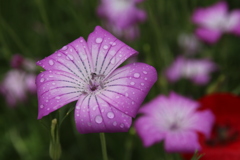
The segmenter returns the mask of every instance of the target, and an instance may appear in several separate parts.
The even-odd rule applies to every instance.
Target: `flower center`
[[[99,75],[95,73],[91,73],[91,80],[90,78],[89,83],[87,87],[87,92],[90,93],[97,91],[104,88],[103,82],[102,80],[104,77],[104,75],[100,75],[99,73]]]
[[[235,129],[228,125],[224,125],[220,126],[221,125],[218,125],[214,126],[212,135],[210,139],[206,141],[206,144],[210,146],[223,145],[225,145],[234,141],[238,138],[239,134],[239,132]]]

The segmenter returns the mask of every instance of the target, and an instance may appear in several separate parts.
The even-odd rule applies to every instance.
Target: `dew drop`
[[[58,96],[56,97],[55,98],[55,99],[59,99],[62,98]]]
[[[40,105],[40,108],[44,108],[44,105]]]
[[[111,64],[115,64],[116,60],[116,58],[114,56],[112,60],[111,59]]]
[[[55,64],[54,63],[53,60],[49,60],[48,62],[51,66]]]
[[[134,73],[134,77],[136,78],[139,78],[140,76],[140,74],[138,73]]]
[[[61,55],[59,52],[58,54],[59,58]]]
[[[114,113],[112,112],[108,112],[107,115],[107,117],[111,119],[114,118]]]
[[[115,55],[116,53],[116,51],[114,50],[112,50],[108,53],[111,55]]]
[[[133,106],[135,103],[136,102],[132,102]]]
[[[73,56],[68,54],[67,56],[70,60],[74,60]]]
[[[108,49],[108,46],[106,45],[103,46],[104,49]]]
[[[42,78],[41,77],[40,82],[44,82],[44,80],[46,79]]]
[[[55,85],[54,81],[52,84],[53,85]]]
[[[53,75],[49,75],[49,77],[55,77]]]
[[[68,48],[69,47],[66,46],[62,47],[62,50],[67,50]]]
[[[82,54],[81,56],[82,60],[84,60],[88,57],[87,56],[86,54]]]
[[[121,123],[120,126],[122,128],[124,128],[124,124]]]
[[[143,71],[144,74],[147,74],[147,71]]]
[[[100,117],[99,115],[95,117],[95,122],[99,124],[102,123],[103,120],[101,116]]]
[[[133,85],[136,83],[134,82],[129,83],[132,85]]]
[[[117,122],[115,120],[113,123],[113,126],[116,126],[117,124]]]
[[[147,80],[147,78],[143,78],[146,80]]]
[[[96,38],[96,43],[101,43],[103,39],[101,38]]]
[[[141,83],[142,86],[144,86],[144,83]]]
[[[125,96],[128,97],[128,93],[125,93]]]
[[[116,44],[116,42],[114,42],[113,41],[112,46],[115,46]]]

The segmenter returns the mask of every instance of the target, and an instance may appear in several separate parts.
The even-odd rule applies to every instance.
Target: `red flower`
[[[218,93],[203,97],[199,101],[202,105],[201,109],[211,109],[215,116],[215,125],[212,131],[211,139],[205,139],[204,136],[200,136],[200,139],[199,139],[202,149],[198,154],[203,154],[202,160],[240,160],[240,97],[233,95],[229,93]],[[193,155],[184,155],[188,160]]]

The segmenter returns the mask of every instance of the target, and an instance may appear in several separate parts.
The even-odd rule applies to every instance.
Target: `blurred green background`
[[[182,53],[177,40],[181,33],[193,33],[196,26],[191,23],[190,18],[195,8],[211,5],[218,1],[214,0],[203,1],[199,0],[146,0],[138,5],[139,7],[146,10],[148,17],[146,21],[140,25],[140,37],[133,42],[123,41],[140,53],[138,59],[153,66],[157,69],[159,76],[159,80],[152,89],[146,99],[148,101],[159,94],[166,94],[173,90],[184,95],[197,99],[204,95],[209,91],[230,92],[240,94],[240,74],[239,70],[240,66],[240,38],[233,35],[224,35],[218,43],[214,45],[208,45],[203,43],[201,52],[195,57],[202,58],[209,58],[219,65],[219,70],[213,74],[210,83],[204,86],[198,86],[193,84],[187,80],[182,80],[171,85],[162,75],[165,68],[170,65],[175,58]],[[97,25],[103,26],[101,19],[97,16],[96,11],[99,1],[95,0],[59,0],[55,1],[45,0],[0,0],[0,79],[3,79],[4,75],[10,68],[10,60],[12,56],[17,53],[35,60],[39,60],[51,54],[58,49],[81,36],[85,38],[92,32]],[[21,103],[15,108],[9,108],[5,102],[4,97],[0,96],[0,138],[0,160],[35,160],[50,159],[48,151],[50,135],[49,129],[51,121],[56,115],[56,112],[42,119],[41,121],[37,120],[37,99],[36,95],[29,95],[29,99],[26,103]],[[143,147],[141,141],[132,128],[129,133],[106,133],[107,147],[110,160],[145,160],[180,159],[179,154],[165,154],[161,144],[157,144],[147,149]],[[79,134],[76,130],[72,111],[69,116],[63,122],[60,129],[60,138],[63,153],[61,159],[95,160],[102,159],[101,146],[99,138],[99,134]],[[240,8],[240,0],[229,0],[229,9]],[[69,108],[74,107],[75,102],[64,107],[59,111],[63,116]]]

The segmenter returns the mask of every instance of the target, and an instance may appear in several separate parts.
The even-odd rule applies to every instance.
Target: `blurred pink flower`
[[[217,69],[217,68],[216,64],[211,61],[207,59],[187,59],[183,57],[179,56],[167,70],[166,68],[165,74],[168,80],[172,82],[175,82],[182,78],[190,79],[192,81],[197,84],[202,85],[207,84],[210,79],[210,78],[209,74]]]
[[[164,140],[165,149],[169,152],[193,152],[201,149],[200,145],[198,141],[198,136],[197,132],[203,133],[206,137],[210,136],[211,131],[214,121],[214,117],[210,110],[198,111],[197,110],[200,106],[198,102],[187,98],[173,92],[167,97],[161,95],[157,97],[153,100],[140,108],[139,113],[144,114],[136,120],[135,124],[135,128],[138,134],[142,140],[145,147],[148,147],[163,140]]]
[[[99,16],[103,18],[107,21],[107,25],[106,23],[107,28],[111,30],[116,36],[123,37],[129,40],[132,40],[139,36],[139,30],[137,24],[137,23],[142,22],[146,20],[146,15],[145,11],[141,10],[136,7],[136,4],[140,2],[139,0],[101,0],[101,3],[97,10]]]
[[[12,68],[23,69],[23,70],[32,72],[36,71],[36,67],[35,63],[36,63],[35,61],[24,57],[19,54],[14,54],[11,59],[11,62],[10,63]]]
[[[100,27],[98,25],[93,32],[89,36],[87,42],[81,37],[70,43],[55,53],[36,63],[47,70],[38,75],[36,80],[39,104],[39,108],[38,119],[39,119],[73,101],[78,100],[75,109],[75,119],[77,130],[81,133],[106,132],[123,132],[128,130],[132,121],[131,117],[135,117],[139,107],[150,89],[157,79],[157,75],[156,71],[153,67],[143,63],[135,63],[129,64],[117,69],[116,68],[127,59],[132,56],[137,55],[137,51],[131,48]]]
[[[227,2],[221,1],[212,6],[205,8],[199,8],[195,10],[192,17],[192,21],[200,26],[196,31],[196,35],[203,40],[209,43],[214,43],[218,41],[218,40],[224,32],[236,34],[236,35],[240,36],[240,10],[238,9],[228,12]]]
[[[21,70],[18,70],[14,69],[7,72],[7,73],[4,78],[0,85],[0,93],[5,96],[6,100],[6,101],[10,107],[14,107],[16,106],[18,102],[22,102],[26,100],[27,98],[27,94],[30,90],[30,92],[34,92],[34,88],[36,90],[35,80],[36,76],[35,75],[31,75],[31,79],[29,79],[29,75],[25,72]],[[31,83],[31,87],[29,87],[29,83]]]
[[[199,40],[194,34],[189,34],[183,33],[179,35],[178,39],[178,43],[181,48],[182,48],[184,53],[188,55],[192,55],[197,53],[200,49],[201,48],[201,44]]]

